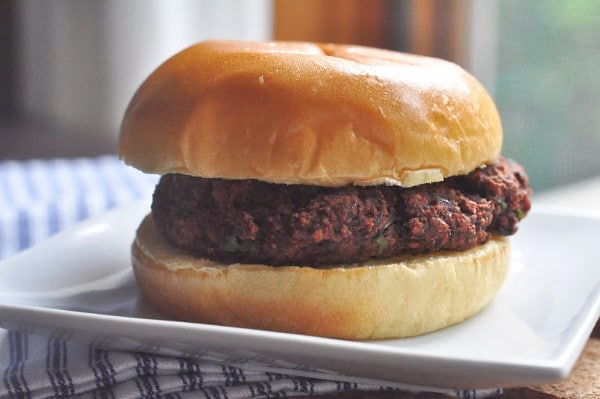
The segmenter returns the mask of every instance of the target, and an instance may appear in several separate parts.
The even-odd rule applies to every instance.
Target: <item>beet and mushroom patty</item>
[[[304,265],[313,266],[351,263],[445,250],[464,250],[487,242],[492,235],[510,235],[516,232],[518,222],[530,209],[530,188],[523,167],[510,160],[501,158],[496,164],[477,169],[468,175],[449,178],[441,182],[406,188],[394,186],[347,186],[332,188],[316,186],[271,184],[254,180],[234,180],[208,179],[178,174],[168,174],[162,177],[155,191],[152,211],[159,230],[172,245],[189,251],[200,257],[224,263],[255,263],[271,265]]]

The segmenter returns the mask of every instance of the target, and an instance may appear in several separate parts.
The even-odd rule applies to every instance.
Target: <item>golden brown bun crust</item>
[[[498,158],[502,143],[501,123],[493,100],[477,80],[455,64],[441,60],[358,46],[285,42],[224,42],[202,42],[177,54],[160,66],[139,88],[126,111],[120,133],[120,154],[124,161],[146,172],[162,174],[174,172],[198,176],[238,179],[257,179],[275,183],[306,184],[337,186],[348,184],[394,184],[406,186],[441,180],[448,176],[465,174]]]
[[[369,266],[337,267],[322,269],[295,266],[273,267],[262,265],[233,265],[225,266],[191,256],[170,246],[157,231],[150,214],[140,225],[132,249],[134,273],[142,293],[147,300],[165,315],[181,320],[349,339],[373,339],[412,336],[436,330],[462,321],[477,313],[490,302],[504,281],[510,262],[509,240],[499,238],[466,252],[413,257]]]

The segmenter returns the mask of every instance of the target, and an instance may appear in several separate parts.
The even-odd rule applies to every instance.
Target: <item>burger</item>
[[[189,47],[164,62],[142,83],[128,106],[121,127],[119,149],[123,161],[145,172],[162,175],[154,193],[151,211],[140,224],[131,249],[134,274],[142,296],[166,317],[187,321],[358,340],[416,336],[462,322],[488,305],[504,282],[510,265],[510,237],[530,208],[528,179],[521,165],[501,156],[503,132],[497,108],[487,91],[474,77],[452,62],[361,46],[291,42],[209,41]]]

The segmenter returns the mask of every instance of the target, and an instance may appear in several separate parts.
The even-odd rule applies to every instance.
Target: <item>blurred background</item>
[[[304,40],[362,44],[440,57],[456,62],[478,77],[496,100],[503,120],[505,135],[504,154],[519,160],[527,168],[535,191],[540,191],[600,174],[600,1],[592,0],[452,0],[162,0],[56,0],[44,2],[33,0],[1,0],[0,5],[0,160],[17,159],[92,156],[115,153],[119,125],[127,103],[142,80],[167,57],[198,41],[215,38],[257,40]]]

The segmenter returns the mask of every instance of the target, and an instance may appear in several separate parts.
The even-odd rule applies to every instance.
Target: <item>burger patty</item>
[[[152,210],[158,228],[172,245],[190,251],[200,257],[224,263],[255,263],[273,265],[308,265],[313,266],[351,263],[445,250],[465,250],[486,242],[494,235],[510,235],[516,232],[517,222],[525,216],[530,208],[529,196],[531,192],[526,174],[521,166],[510,160],[502,158],[496,164],[477,169],[468,175],[449,178],[441,182],[406,188],[391,186],[348,186],[333,188],[305,185],[272,184],[253,180],[230,180],[198,178],[179,174],[169,174],[162,177],[155,191]]]

